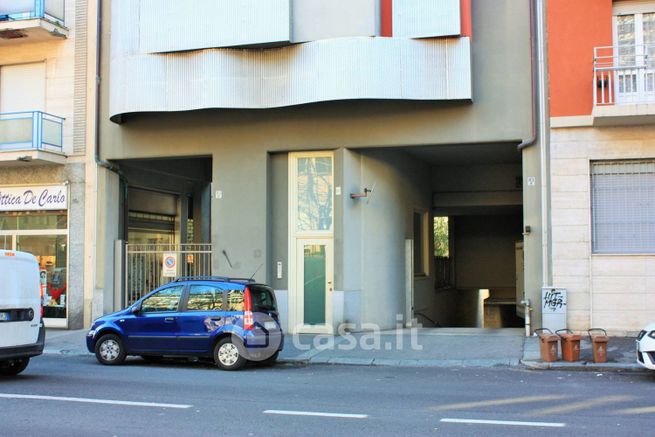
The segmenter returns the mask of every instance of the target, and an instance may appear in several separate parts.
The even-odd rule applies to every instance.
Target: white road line
[[[299,411],[277,410],[266,410],[262,412],[265,414],[283,415],[302,416],[311,416],[326,417],[337,418],[360,419],[364,419],[368,418],[368,415],[362,414],[351,414],[331,413],[317,412]]]
[[[0,394],[0,398],[9,399],[18,399],[39,400],[52,401],[69,402],[86,403],[103,404],[129,406],[160,408],[189,409],[193,405],[157,403],[141,402],[96,399],[85,398],[65,397],[46,396],[36,395],[8,394]]]
[[[567,426],[565,423],[543,422],[531,422],[511,421],[489,420],[461,419],[447,418],[443,418],[440,422],[451,423],[478,424],[500,425],[517,426],[542,427],[550,427],[559,428]]]

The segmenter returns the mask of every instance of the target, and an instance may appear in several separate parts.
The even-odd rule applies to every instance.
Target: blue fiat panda
[[[88,350],[96,355],[97,361],[108,366],[122,363],[128,355],[137,355],[148,361],[156,361],[165,356],[189,356],[212,359],[220,369],[237,370],[249,362],[270,365],[274,364],[283,346],[283,338],[274,291],[269,287],[250,280],[224,277],[182,277],[151,292],[124,310],[98,318],[93,324],[86,338]]]

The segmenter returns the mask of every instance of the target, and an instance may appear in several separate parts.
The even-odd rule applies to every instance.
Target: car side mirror
[[[132,307],[131,312],[132,314],[137,315],[141,312],[141,305],[139,304],[137,304]]]

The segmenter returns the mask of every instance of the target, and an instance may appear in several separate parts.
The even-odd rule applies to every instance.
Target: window
[[[296,230],[300,232],[315,231],[331,231],[333,224],[333,165],[331,156],[314,156],[310,157],[298,157],[296,163],[296,185],[297,223]]]
[[[156,293],[143,301],[142,306],[142,313],[163,312],[174,312],[178,310],[179,302],[182,294],[183,286],[175,286],[173,287],[167,288]]]
[[[187,310],[192,311],[219,311],[223,309],[223,294],[222,290],[206,285],[192,285],[190,288],[187,306]]]
[[[615,3],[614,10],[614,45],[618,47],[615,67],[620,67],[617,71],[616,83],[618,100],[629,103],[641,101],[636,97],[644,97],[645,93],[655,92],[655,4],[647,2],[637,5],[627,2]]]
[[[428,264],[427,260],[428,256],[427,225],[427,212],[419,211],[413,211],[413,220],[414,252],[413,256],[414,260],[414,274],[417,276],[428,276]]]
[[[592,247],[594,253],[655,253],[655,160],[636,160],[632,161],[608,161],[592,162],[591,167]]]
[[[269,287],[253,286],[248,287],[250,288],[254,311],[277,311],[276,303],[273,292]]]
[[[227,290],[227,311],[244,311],[244,290]]]

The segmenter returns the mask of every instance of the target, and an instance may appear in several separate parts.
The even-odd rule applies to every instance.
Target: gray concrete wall
[[[404,102],[400,101],[363,101],[333,102],[262,111],[222,110],[167,114],[127,116],[122,126],[109,122],[107,102],[109,80],[102,80],[102,155],[110,159],[202,155],[224,147],[237,148],[244,155],[255,153],[263,147],[270,151],[333,148],[337,145],[349,148],[439,144],[509,142],[531,137],[531,95],[529,19],[528,3],[508,0],[484,1],[473,1],[473,103]],[[103,49],[102,53],[103,77],[108,77],[110,16],[105,2],[103,14]]]
[[[359,192],[365,187],[375,187],[370,199],[361,199],[351,200],[361,217],[361,252],[350,255],[361,258],[361,288],[362,292],[361,307],[363,322],[379,324],[383,328],[394,328],[397,322],[396,314],[405,314],[405,240],[413,238],[413,213],[415,208],[430,210],[431,200],[429,166],[419,162],[403,152],[393,151],[366,151],[360,158],[362,185]],[[425,278],[415,277],[415,295],[420,300],[426,295],[434,294],[434,285],[433,276]],[[344,238],[358,238],[354,232]],[[432,253],[432,244],[428,253]]]
[[[214,270],[216,274],[249,275],[263,264],[256,276],[260,281],[273,278],[275,261],[284,261],[284,280],[274,282],[275,288],[286,289],[286,239],[284,231],[286,217],[285,188],[276,186],[286,181],[286,152],[298,150],[350,149],[336,155],[335,175],[343,190],[342,199],[334,206],[342,208],[343,221],[335,220],[336,289],[344,291],[344,317],[356,317],[358,306],[363,321],[376,320],[389,327],[396,323],[392,313],[404,313],[404,239],[412,237],[410,206],[431,207],[429,170],[417,161],[396,152],[365,151],[363,156],[358,156],[358,149],[422,145],[518,142],[531,136],[531,75],[528,2],[474,0],[472,37],[473,103],[378,101],[333,102],[259,111],[221,110],[134,115],[125,117],[122,125],[110,123],[108,108],[110,14],[108,1],[103,3],[102,67],[101,154],[104,159],[151,158],[212,155],[211,239],[215,245]],[[112,212],[118,205],[117,181],[112,176],[99,191],[101,210],[99,216]],[[109,269],[97,283],[105,287],[111,284],[112,245],[99,246],[98,269]],[[376,194],[369,204],[354,204],[347,195],[377,181]],[[108,240],[116,238],[118,224],[112,219],[101,218],[98,222],[98,233]],[[432,286],[418,282],[417,302],[437,302],[443,294],[432,300]],[[229,268],[221,251],[226,250],[234,267]],[[216,199],[216,191],[222,191],[222,199]]]

